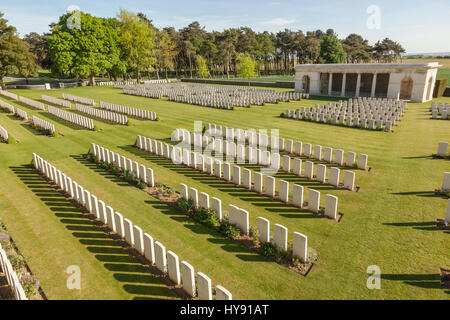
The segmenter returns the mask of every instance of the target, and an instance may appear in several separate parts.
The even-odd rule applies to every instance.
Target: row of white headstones
[[[294,184],[293,189],[293,198],[291,202],[289,199],[289,193],[290,187],[289,182],[282,180],[279,181],[279,194],[277,199],[275,191],[276,179],[258,172],[253,173],[254,184],[252,184],[252,171],[245,168],[243,170],[243,178],[241,182],[241,169],[238,165],[232,167],[230,163],[220,161],[193,151],[174,146],[142,136],[137,136],[137,147],[142,150],[146,151],[171,160],[174,164],[187,166],[217,177],[222,178],[229,182],[255,192],[265,194],[270,197],[295,206],[301,209],[306,209],[314,213],[321,213],[320,200],[321,194],[318,190],[309,189],[309,199],[307,208],[303,200],[304,187],[300,185]],[[327,193],[326,198],[325,215],[333,220],[337,220],[337,214],[338,198]],[[264,187],[264,177],[266,177],[265,190]]]
[[[115,112],[132,116],[148,120],[155,121],[157,120],[157,113],[146,110],[135,108],[130,107],[126,106],[118,105],[111,103],[100,101],[100,108]]]
[[[212,197],[210,205],[210,197],[207,193],[201,192],[199,196],[198,190],[181,183],[180,186],[180,193],[183,198],[187,200],[191,199],[196,209],[213,209],[216,213],[217,217],[221,222],[224,218],[222,211],[222,203],[220,199]],[[243,234],[248,235],[250,230],[249,217],[249,212],[230,203],[228,211],[228,221],[239,228]],[[298,232],[294,232],[293,239],[293,255],[298,258],[301,262],[306,263],[308,256],[308,237]],[[281,225],[275,223],[274,230],[273,243],[278,250],[288,251],[288,229]],[[257,227],[259,234],[259,240],[263,243],[271,242],[270,225],[270,221],[262,217],[258,217],[258,222]]]
[[[55,126],[51,123],[36,116],[32,116],[32,123],[44,129],[49,130],[52,135],[55,131]]]
[[[63,99],[86,105],[93,106],[95,105],[95,101],[92,99],[77,96],[68,94],[66,93],[62,93],[62,95]]]
[[[49,113],[54,115],[59,118],[90,130],[94,130],[94,123],[92,119],[86,117],[62,110],[58,108],[50,106],[48,106],[48,111]]]
[[[304,143],[300,141],[293,142],[295,140],[281,138],[277,136],[270,136],[264,133],[258,133],[254,130],[247,130],[239,129],[208,123],[206,132],[203,136],[203,140],[208,145],[208,139],[215,137],[223,137],[229,141],[235,140],[239,143],[245,144],[247,141],[250,146],[257,147],[265,151],[269,146],[275,150],[284,151],[290,154],[318,160],[354,168],[357,154],[354,152],[347,152],[347,158],[344,163],[344,150],[337,149],[334,159],[333,154],[334,149],[330,147],[323,147],[319,145],[313,145],[310,143]],[[185,129],[176,129],[174,137],[178,141],[190,139],[190,141],[194,141],[194,133],[190,133],[190,138],[182,131]],[[358,168],[362,170],[367,170],[368,162],[368,155],[364,154],[359,154],[358,159]],[[322,157],[322,149],[324,153]],[[184,132],[190,132],[186,130]],[[197,144],[200,142],[197,140]]]
[[[8,137],[8,132],[4,127],[0,126],[0,137],[5,141],[7,141],[9,136]]]
[[[249,164],[257,164],[268,167],[273,172],[280,170],[313,180],[323,183],[328,183],[336,187],[340,187],[340,169],[334,167],[330,168],[330,178],[326,180],[327,172],[327,166],[323,164],[318,164],[316,178],[314,175],[314,162],[310,161],[305,161],[305,170],[302,170],[302,159],[298,158],[294,158],[292,167],[292,160],[290,156],[286,155],[280,158],[280,154],[247,146],[243,144],[237,144],[226,140],[210,138],[211,139],[204,139],[207,145],[202,154],[210,156],[214,151],[214,158],[221,161],[224,155],[227,163],[234,163],[235,159],[237,164],[245,164],[247,159]],[[202,135],[193,133],[195,139],[189,139],[189,133],[186,129],[182,134],[175,134],[174,139],[177,140],[177,136],[182,138],[180,147],[184,149],[190,149],[189,141],[194,146],[194,150],[201,150],[201,143],[195,144],[201,140]],[[353,191],[355,187],[355,173],[351,171],[345,171],[344,181],[342,185],[347,189]],[[321,146],[314,146],[315,154],[315,159],[321,161]],[[325,148],[325,159],[330,159],[326,162],[331,162],[332,152],[332,148]],[[355,162],[356,153],[348,153],[347,163],[351,164]],[[363,167],[367,167],[367,156],[361,154],[359,160]],[[343,151],[338,155],[339,150],[337,150],[337,155],[342,159],[338,162],[343,163]],[[301,154],[301,142],[299,142],[300,146],[299,151]]]
[[[128,117],[125,115],[120,114],[113,112],[106,111],[101,109],[94,108],[80,104],[77,103],[75,106],[76,110],[83,113],[102,119],[115,123],[121,124],[122,125],[126,125],[128,121]]]
[[[70,101],[65,100],[45,95],[41,95],[41,99],[44,101],[67,108],[71,109],[71,105]]]
[[[0,243],[0,269],[5,275],[8,283],[13,292],[14,295],[17,300],[28,300],[24,290],[16,273],[13,268],[11,263],[8,259],[7,255]]]
[[[28,120],[28,116],[26,112],[19,108],[16,108],[8,103],[0,99],[0,107],[1,107],[10,111],[10,112],[15,114],[19,116],[25,120]]]
[[[443,120],[450,120],[450,104],[446,103],[444,104],[441,102],[439,102],[437,106],[435,102],[432,102],[430,109],[432,113],[432,118],[434,119],[438,119],[439,114]]]
[[[181,269],[178,256],[170,250],[166,252],[166,248],[162,243],[155,241],[151,235],[144,233],[141,228],[131,222],[131,221],[96,197],[54,166],[33,152],[34,165],[36,169],[70,195],[72,199],[82,206],[116,233],[159,269],[162,273],[167,273],[170,279],[178,285],[182,285],[184,290],[193,297],[197,295],[202,300],[212,300],[212,294],[211,279],[202,273],[198,271],[195,277],[194,269],[190,264],[185,261],[181,261]],[[220,286],[216,286],[216,299],[231,300],[232,296],[226,289]]]

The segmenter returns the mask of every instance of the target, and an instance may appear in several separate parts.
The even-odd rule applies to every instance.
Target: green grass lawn
[[[62,136],[53,139],[39,135],[5,113],[0,113],[0,122],[20,143],[13,145],[0,144],[0,215],[30,266],[41,282],[44,291],[50,299],[101,299],[176,298],[172,291],[119,248],[115,247],[101,232],[24,166],[30,162],[34,151],[45,158],[136,224],[200,271],[210,276],[214,285],[221,284],[232,293],[234,299],[448,299],[450,291],[441,288],[439,282],[439,267],[450,266],[450,232],[436,230],[434,220],[445,215],[447,199],[433,195],[433,190],[441,186],[444,172],[450,170],[450,161],[429,158],[437,150],[438,142],[450,140],[450,127],[448,122],[430,119],[429,104],[409,104],[406,114],[391,133],[346,128],[278,118],[283,111],[330,101],[322,98],[228,111],[124,95],[118,90],[109,87],[87,88],[44,91],[58,98],[64,92],[104,101],[156,111],[162,121],[154,122],[133,119],[130,127],[94,121],[103,131],[91,132],[52,117],[47,113],[24,106],[23,110],[53,122]],[[342,222],[338,223],[287,207],[253,193],[187,168],[179,167],[132,147],[138,134],[157,139],[167,139],[175,128],[193,129],[193,120],[216,123],[238,128],[279,129],[282,137],[368,154],[371,172],[356,171],[356,184],[362,188],[357,194],[304,180],[304,185],[339,197],[339,209],[344,215]],[[232,203],[250,212],[250,222],[254,227],[258,216],[268,218],[274,224],[281,224],[289,228],[289,241],[296,230],[309,236],[309,246],[318,252],[319,258],[309,275],[305,278],[240,246],[205,227],[81,159],[80,155],[87,152],[92,141],[155,169],[155,181],[164,183],[178,190],[181,182],[221,199],[224,207]],[[82,276],[82,291],[71,291],[66,288],[66,267],[79,264]],[[367,290],[367,266],[378,265],[382,273],[382,290]],[[12,90],[18,94],[38,100],[43,91]],[[449,102],[449,97],[439,100]]]

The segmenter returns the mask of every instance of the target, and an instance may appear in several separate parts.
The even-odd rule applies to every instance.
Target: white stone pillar
[[[362,77],[361,73],[358,73],[357,80],[356,90],[355,97],[359,97],[360,93],[361,83],[361,75]]]
[[[345,96],[346,86],[346,73],[343,73],[342,84],[341,96],[343,97]]]
[[[376,86],[377,79],[377,75],[375,72],[373,75],[372,85],[371,94],[372,99],[374,96],[375,98]]]
[[[329,84],[328,91],[328,95],[331,96],[332,92],[332,85],[333,77],[333,73],[330,73],[329,76],[329,81],[328,86]]]

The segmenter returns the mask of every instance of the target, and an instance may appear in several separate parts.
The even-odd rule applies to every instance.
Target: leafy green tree
[[[256,67],[256,61],[252,59],[249,55],[245,54],[241,54],[237,59],[238,65],[237,72],[239,76],[240,77],[249,79],[257,76]]]
[[[370,60],[371,56],[372,47],[369,45],[367,40],[363,39],[361,35],[355,34],[350,34],[347,38],[342,41],[343,48],[346,53],[346,59],[348,63],[364,62],[368,62]]]
[[[345,62],[346,55],[341,43],[339,39],[335,37],[329,36],[324,36],[321,46],[320,56],[324,61],[326,63],[341,63]]]
[[[197,56],[197,76],[201,78],[206,78],[210,76],[210,71],[209,73],[208,67],[206,61],[201,55]]]
[[[157,36],[156,53],[156,61],[158,80],[159,78],[159,74],[158,69],[165,70],[166,79],[168,79],[168,70],[174,68],[174,60],[178,52],[177,51],[176,44],[171,38],[167,31],[164,30],[160,32],[159,31]]]
[[[121,45],[128,59],[130,66],[136,70],[137,80],[139,83],[141,79],[140,72],[143,71],[152,71],[156,61],[155,56],[155,45],[156,33],[155,29],[149,26],[148,21],[141,19],[135,14],[122,9],[118,15],[118,17],[121,23]]]
[[[109,20],[95,17],[80,11],[81,28],[72,28],[67,22],[71,17],[71,12],[61,16],[58,25],[54,27],[51,35],[49,38],[49,50],[53,65],[53,70],[63,74],[70,72],[82,77],[90,77],[91,85],[95,86],[95,76],[100,73],[106,72],[113,69],[116,65],[120,63],[120,50],[118,47],[118,37],[116,31]]]
[[[12,73],[18,73],[28,78],[30,76],[35,74],[37,67],[35,62],[36,58],[30,51],[30,49],[25,42],[18,37],[16,31],[15,27],[8,25],[8,20],[3,18],[4,14],[0,12],[0,85],[2,89],[6,89],[3,80],[6,75]]]

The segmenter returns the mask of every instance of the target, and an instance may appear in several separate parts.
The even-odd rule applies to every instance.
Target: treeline
[[[220,76],[227,77],[240,75],[239,70],[255,66],[256,75],[283,74],[292,74],[296,64],[315,63],[339,63],[390,62],[400,59],[405,50],[400,44],[387,38],[372,45],[360,35],[352,34],[341,40],[333,29],[303,32],[286,29],[277,33],[257,32],[248,27],[232,28],[219,32],[215,31],[209,32],[196,21],[179,30],[172,27],[157,29],[146,15],[121,10],[116,18],[99,18],[83,12],[69,13],[62,15],[57,23],[50,25],[50,32],[42,35],[31,33],[25,36],[23,40],[27,43],[40,66],[46,69],[51,69],[55,74],[79,78],[90,77],[92,84],[96,76],[101,76],[116,80],[120,77],[126,79],[132,77],[140,80],[143,75],[150,77],[216,77]],[[79,15],[81,28],[74,27],[74,14]],[[245,62],[245,66],[238,65]]]

